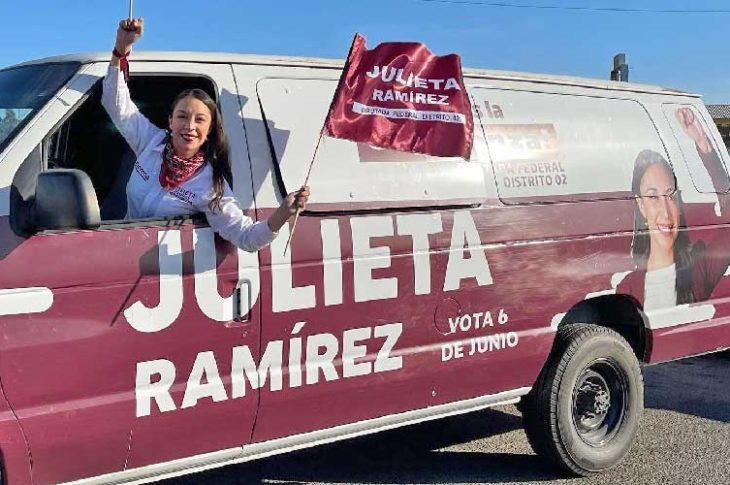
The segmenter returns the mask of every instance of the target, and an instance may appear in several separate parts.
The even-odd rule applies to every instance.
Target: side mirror
[[[81,170],[71,169],[50,169],[38,175],[35,197],[32,209],[32,222],[35,230],[76,229],[89,229],[98,228],[101,222],[99,207],[94,188],[87,174]]]

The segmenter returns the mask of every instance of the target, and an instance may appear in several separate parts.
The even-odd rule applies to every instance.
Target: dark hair
[[[660,165],[670,176],[674,182],[676,191],[676,179],[671,166],[661,154],[653,150],[645,149],[639,153],[635,161],[632,182],[632,192],[636,198],[634,210],[634,228],[631,249],[632,256],[637,267],[645,270],[650,250],[650,238],[646,220],[639,209],[638,200],[640,196],[640,187],[641,181],[647,169],[653,165]],[[681,194],[677,191],[677,202],[679,210],[679,221],[678,236],[673,245],[674,259],[676,266],[676,282],[677,304],[692,303],[694,299],[692,288],[692,271],[694,264],[694,260],[691,243],[686,229],[686,221]]]
[[[211,129],[202,148],[206,159],[211,165],[213,169],[213,186],[214,196],[209,205],[211,210],[220,210],[220,202],[224,193],[225,183],[232,184],[232,178],[228,138],[225,131],[221,114],[214,100],[204,91],[200,89],[191,89],[180,92],[172,103],[170,111],[172,114],[176,106],[183,98],[191,97],[201,101],[211,111]]]

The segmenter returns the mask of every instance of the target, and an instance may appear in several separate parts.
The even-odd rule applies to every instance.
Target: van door
[[[241,454],[241,445],[250,441],[258,403],[258,391],[242,367],[259,359],[259,334],[260,314],[257,302],[259,290],[258,254],[239,250],[213,233],[207,224],[189,222],[181,226],[183,292],[181,314],[168,328],[152,333],[136,333],[135,363],[165,361],[158,369],[154,363],[147,370],[155,371],[175,367],[175,382],[172,387],[172,401],[163,409],[156,409],[153,401],[149,414],[136,418],[133,428],[132,446],[127,467],[131,468],[213,452],[222,460]],[[233,190],[241,205],[255,219],[247,145],[240,116],[240,105],[230,65],[193,63],[140,63],[134,67],[142,83],[146,77],[161,79],[182,76],[200,76],[213,84],[229,140],[233,177]],[[158,230],[158,240],[165,238]]]
[[[444,344],[460,336],[450,335],[447,313],[456,317],[463,288],[487,290],[490,286],[489,266],[481,247],[472,210],[487,199],[483,166],[476,160],[439,158],[375,149],[364,144],[324,137],[317,148],[320,131],[339,77],[338,67],[303,68],[234,66],[237,84],[249,100],[244,107],[244,120],[249,137],[259,218],[271,213],[286,192],[296,190],[304,181],[310,161],[315,158],[310,181],[312,192],[307,211],[299,219],[290,249],[284,252],[289,226],[285,226],[269,251],[262,251],[262,281],[267,301],[262,318],[263,363],[276,363],[261,370],[271,376],[261,391],[261,403],[253,439],[254,443],[317,430],[335,436],[338,426],[445,403],[465,395],[452,392],[457,385],[441,385],[454,367],[453,362],[443,362]],[[483,393],[485,387],[474,386],[468,389],[469,398]],[[466,380],[484,382],[473,373]],[[280,365],[284,378],[276,377]]]
[[[14,167],[13,183],[2,189],[4,213],[0,214],[0,284],[3,307],[0,311],[0,373],[7,398],[19,419],[29,443],[35,483],[58,483],[221,450],[218,456],[239,455],[241,445],[250,439],[257,402],[256,390],[235,391],[231,374],[232,353],[249,353],[252,360],[258,358],[258,310],[237,312],[244,318],[236,319],[234,287],[241,286],[241,298],[252,303],[258,293],[258,261],[256,255],[243,254],[218,238],[200,219],[103,221],[98,230],[50,231],[22,237],[11,231],[10,192],[22,199],[34,172],[51,166],[85,169],[102,201],[114,190],[112,180],[122,157],[112,127],[98,105],[99,79],[105,75],[106,63],[88,66],[18,140],[3,160],[2,168]],[[136,63],[133,70],[138,80],[132,94],[149,102],[137,104],[152,117],[160,110],[163,124],[169,102],[178,92],[167,93],[159,86],[176,85],[175,77],[203,76],[218,98],[231,137],[236,190],[244,207],[252,206],[248,165],[231,66],[176,63]],[[155,94],[144,96],[145,80],[166,97],[163,109],[154,108]]]

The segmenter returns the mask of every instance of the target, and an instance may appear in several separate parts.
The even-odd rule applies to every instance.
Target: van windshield
[[[79,67],[79,63],[57,63],[49,64],[33,65],[0,70],[0,151],[2,151],[12,138],[32,116],[39,109],[66,83]]]

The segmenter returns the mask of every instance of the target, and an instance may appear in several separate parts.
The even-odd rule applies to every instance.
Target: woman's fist
[[[142,18],[138,18],[136,19],[125,19],[120,21],[117,30],[115,48],[122,54],[126,54],[130,51],[132,44],[138,40],[143,34],[144,22]]]
[[[708,153],[712,151],[712,147],[702,125],[695,115],[691,108],[687,107],[681,107],[676,110],[675,115],[682,129],[695,143],[700,151],[704,153]]]

